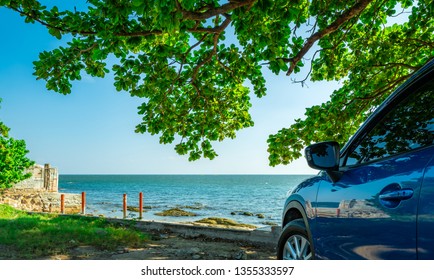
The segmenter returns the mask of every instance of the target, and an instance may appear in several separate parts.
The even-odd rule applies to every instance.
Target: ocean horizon
[[[139,193],[142,192],[144,197],[144,207],[143,220],[154,221],[179,222],[189,222],[211,217],[228,218],[241,223],[253,224],[259,227],[264,227],[274,224],[280,225],[283,206],[288,191],[304,180],[314,175],[277,175],[228,174],[222,175],[212,174],[208,175],[196,174],[157,174],[153,175],[131,174],[60,174],[59,178],[59,192],[72,193],[86,192],[86,213],[97,216],[102,214],[106,217],[122,218],[123,194],[127,194],[127,206],[138,207]],[[195,217],[180,217],[158,216],[157,213],[174,208],[178,208],[194,213]],[[128,210],[128,218],[138,218],[138,213]]]

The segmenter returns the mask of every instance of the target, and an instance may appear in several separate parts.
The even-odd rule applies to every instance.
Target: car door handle
[[[396,190],[379,195],[379,198],[382,200],[390,201],[392,200],[396,201],[397,200],[404,200],[408,199],[412,197],[414,192],[412,189],[399,189],[401,190]]]

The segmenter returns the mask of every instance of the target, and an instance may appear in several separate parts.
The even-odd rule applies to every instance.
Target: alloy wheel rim
[[[287,240],[283,249],[283,259],[286,260],[307,260],[312,259],[312,255],[310,243],[304,236],[300,235],[291,235]]]

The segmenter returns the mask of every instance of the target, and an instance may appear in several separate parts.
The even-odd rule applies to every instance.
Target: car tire
[[[313,255],[312,246],[305,227],[304,223],[302,219],[297,219],[287,224],[283,229],[278,242],[277,251],[277,259],[282,260],[309,260],[313,259],[314,253]]]

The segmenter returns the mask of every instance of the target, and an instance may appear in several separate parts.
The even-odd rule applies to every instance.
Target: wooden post
[[[143,194],[141,191],[139,194],[139,219],[142,219],[143,217]]]
[[[123,194],[123,218],[125,219],[127,216],[127,194]]]
[[[85,215],[86,201],[86,193],[84,192],[82,192],[82,201],[81,210],[83,211],[81,211],[83,215]]]
[[[65,195],[63,194],[61,194],[60,208],[61,214],[64,214],[65,212]]]

